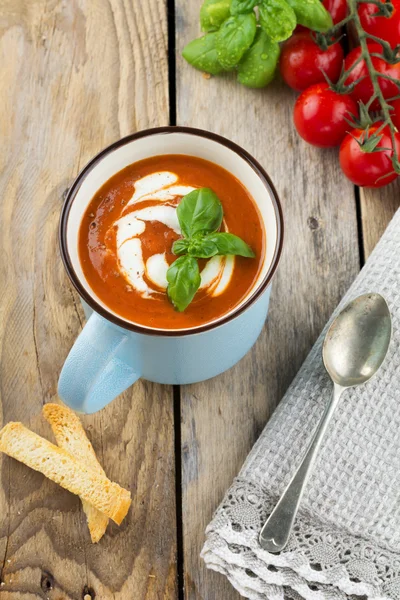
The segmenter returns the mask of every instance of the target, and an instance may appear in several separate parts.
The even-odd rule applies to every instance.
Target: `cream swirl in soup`
[[[117,228],[116,241],[119,269],[121,274],[134,289],[138,293],[144,298],[154,298],[156,294],[165,293],[168,284],[166,276],[169,265],[166,258],[167,247],[164,252],[152,254],[145,260],[143,256],[141,236],[146,233],[146,225],[150,222],[157,222],[172,230],[181,238],[182,234],[178,220],[176,207],[182,197],[197,188],[180,182],[177,174],[167,171],[151,173],[136,181],[133,195],[122,211],[122,216],[111,226]],[[201,272],[201,282],[200,289],[212,297],[218,296],[226,290],[230,282],[234,268],[235,256],[215,256],[208,260]]]

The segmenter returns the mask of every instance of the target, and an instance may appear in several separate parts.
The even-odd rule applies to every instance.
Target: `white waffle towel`
[[[400,214],[399,210],[361,272],[333,316],[349,301],[362,293],[379,292],[387,299],[393,318],[393,338],[386,361],[376,377],[366,384],[345,392],[329,427],[306,490],[289,544],[282,553],[275,555],[262,550],[258,542],[259,531],[291,477],[305,451],[332,391],[332,384],[323,367],[321,349],[325,332],[321,335],[226,495],[207,530],[207,538],[202,555],[208,567],[224,573],[243,596],[253,600],[276,600],[304,598],[308,600],[341,600],[347,597],[373,600],[400,599],[400,264]]]

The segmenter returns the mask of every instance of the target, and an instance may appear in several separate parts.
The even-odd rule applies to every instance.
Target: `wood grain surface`
[[[387,225],[400,205],[400,180],[397,181],[381,189],[360,189],[360,201],[362,225],[362,240],[365,258],[367,259],[382,235]]]
[[[80,0],[0,0],[0,99],[2,108],[0,120],[1,251],[0,274],[0,339],[1,421],[19,420],[52,440],[50,429],[40,417],[41,405],[54,397],[60,368],[81,327],[83,314],[63,270],[58,251],[57,230],[62,194],[82,166],[104,146],[137,129],[169,123],[166,4],[162,1]],[[42,598],[57,599],[123,598],[176,599],[176,550],[173,406],[172,389],[141,382],[99,414],[83,421],[108,477],[131,489],[133,497],[132,509],[120,529],[112,524],[100,545],[92,546],[79,500],[41,476],[6,457],[0,458],[0,596],[6,600]]]
[[[292,124],[292,113],[295,95],[277,81],[266,90],[254,91],[240,86],[230,77],[207,78],[187,65],[179,55],[186,42],[198,35],[198,6],[194,3],[178,0],[176,4],[177,46],[177,120],[179,124],[210,129],[236,141],[256,157],[270,174],[283,204],[286,226],[284,255],[274,282],[268,321],[260,338],[251,352],[232,370],[208,382],[184,387],[182,391],[182,472],[185,597],[191,600],[231,600],[239,597],[224,577],[206,570],[199,557],[207,524],[277,403],[281,398],[335,306],[359,270],[356,207],[353,185],[347,182],[340,171],[335,151],[323,151],[310,147],[298,137]]]

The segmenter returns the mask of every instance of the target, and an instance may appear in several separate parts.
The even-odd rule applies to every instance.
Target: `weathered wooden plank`
[[[58,251],[57,229],[62,193],[86,161],[108,143],[137,129],[168,123],[168,81],[166,3],[162,0],[108,0],[86,1],[4,0],[0,1],[0,97],[2,109],[0,120],[1,151],[0,258],[1,421],[20,420],[43,435],[52,435],[40,416],[41,405],[55,395],[58,375],[64,360],[82,324],[83,314],[64,273]],[[79,500],[25,467],[5,457],[1,458],[0,521],[1,598],[109,598],[176,599],[176,550],[172,389],[141,382],[96,416],[83,420],[107,474],[133,491],[133,508],[121,528],[111,526],[104,540],[92,547]]]
[[[393,215],[400,206],[400,180],[380,189],[360,189],[360,201],[363,239],[364,253],[366,259],[369,256],[382,235]]]
[[[290,90],[277,83],[264,91],[252,91],[241,87],[229,77],[207,79],[186,64],[180,57],[180,51],[186,42],[198,34],[198,4],[177,0],[176,16],[177,36],[177,123],[213,130],[230,138],[242,145],[260,160],[271,176],[282,199],[286,220],[286,240],[284,256],[274,283],[268,322],[253,351],[237,366],[229,372],[211,381],[182,388],[182,472],[185,591],[186,598],[192,600],[208,599],[231,600],[239,597],[223,577],[206,571],[199,557],[204,538],[204,529],[270,414],[281,397],[336,304],[359,270],[359,259],[354,189],[341,174],[335,152],[321,151],[306,145],[296,134],[290,120],[295,97]]]

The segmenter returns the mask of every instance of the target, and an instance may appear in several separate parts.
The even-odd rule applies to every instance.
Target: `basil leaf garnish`
[[[245,52],[251,45],[254,39],[256,32],[256,17],[254,11],[253,13],[233,15],[223,23],[216,35],[216,46],[218,62],[226,69],[230,69],[237,65]]]
[[[177,255],[187,254],[190,243],[189,239],[183,238],[182,238],[175,241],[172,247],[172,252]]]
[[[231,2],[230,11],[231,15],[242,14],[252,11],[259,2],[261,0],[232,0]]]
[[[170,266],[167,271],[167,294],[176,309],[181,312],[190,304],[201,283],[201,278],[197,260],[210,258],[216,255],[238,255],[246,257],[254,257],[255,255],[251,248],[240,238],[233,234],[225,232],[218,232],[223,220],[223,210],[221,202],[215,193],[210,188],[200,188],[191,192],[182,198],[177,208],[177,214],[182,233],[184,237],[175,241],[171,250],[176,254],[181,255]]]
[[[180,226],[183,234],[186,238],[190,238],[199,233],[207,234],[218,230],[221,225],[223,216],[223,210],[220,201],[214,192],[208,188],[200,188],[191,192],[183,197],[177,208],[177,214]]]
[[[176,309],[180,312],[184,311],[191,302],[201,283],[201,279],[197,260],[189,255],[185,255],[180,257],[172,263],[168,270],[166,275],[168,283],[167,294]]]
[[[219,62],[217,57],[216,42],[216,33],[210,33],[200,38],[195,39],[188,43],[182,51],[182,55],[189,64],[202,71],[214,75],[221,73],[224,69]]]
[[[297,22],[295,13],[292,7],[284,0],[263,0],[259,7],[259,18],[261,27],[273,42],[278,42],[283,41],[289,38],[296,26]]]
[[[218,249],[217,245],[206,237],[204,237],[197,239],[193,239],[190,243],[188,251],[189,255],[190,255],[196,258],[210,258],[218,253]]]
[[[246,52],[238,66],[238,81],[244,85],[253,88],[260,88],[264,87],[270,83],[274,77],[280,53],[280,49],[277,42],[272,42],[265,32],[259,28],[256,35],[255,40],[250,48]]]
[[[220,233],[211,233],[203,240],[211,242],[216,246],[218,251],[217,254],[222,255],[239,255],[245,257],[254,258],[255,254],[248,244],[239,237],[233,234],[225,232]]]
[[[230,0],[205,0],[200,9],[200,21],[201,29],[206,32],[216,31],[230,15]]]

